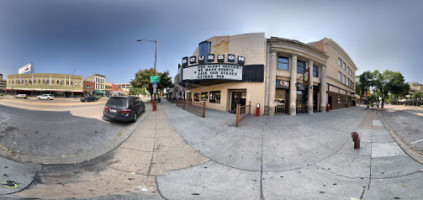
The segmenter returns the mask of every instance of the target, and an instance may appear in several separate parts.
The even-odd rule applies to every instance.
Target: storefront
[[[334,97],[328,87],[327,77],[331,83],[334,77],[328,76],[328,69],[336,67],[336,60],[340,57],[346,60],[346,53],[342,52],[330,58],[331,52],[325,52],[321,46],[327,44],[323,42],[306,44],[299,41],[273,37],[266,39],[263,32],[230,36],[216,36],[200,43],[198,47],[190,57],[184,57],[178,68],[178,75],[174,80],[178,80],[179,87],[183,87],[185,100],[201,103],[205,103],[207,108],[225,111],[234,112],[237,104],[246,105],[251,103],[253,107],[260,106],[260,115],[288,114],[293,115],[301,113],[325,112],[329,100],[334,101]],[[351,100],[350,96],[354,94],[352,88],[345,90],[345,100],[337,96],[336,100],[340,102],[332,105],[335,107]],[[333,70],[329,70],[331,76]],[[353,75],[350,69],[349,74]]]

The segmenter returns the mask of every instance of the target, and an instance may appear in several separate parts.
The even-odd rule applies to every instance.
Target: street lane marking
[[[417,140],[413,142],[410,143],[413,145],[415,144],[423,141],[423,139],[419,139],[421,140]]]

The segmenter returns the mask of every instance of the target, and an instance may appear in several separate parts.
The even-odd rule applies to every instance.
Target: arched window
[[[29,84],[28,83],[27,79],[26,81],[25,79],[25,85]]]
[[[71,81],[71,85],[73,85],[73,81]]]
[[[45,84],[45,81],[44,78],[42,83]]]
[[[63,79],[61,82],[61,85],[65,84],[64,83]]]
[[[32,85],[32,80],[29,80],[29,84]]]
[[[59,85],[59,80],[57,80],[57,85]]]
[[[53,85],[55,82],[53,78],[51,82]]]
[[[46,80],[46,84],[48,85],[49,84],[49,80]]]

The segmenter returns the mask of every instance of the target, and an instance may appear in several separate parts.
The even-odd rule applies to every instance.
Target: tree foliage
[[[135,92],[136,88],[145,88],[152,96],[153,92],[153,87],[151,83],[150,82],[150,76],[154,76],[154,71],[153,67],[148,69],[140,70],[135,74],[135,78],[130,81],[131,86],[135,89],[134,90]],[[163,72],[157,72],[156,76],[160,76],[160,81],[157,85],[157,89],[159,90],[163,90],[164,88],[173,87],[173,84],[171,80],[171,77],[169,77],[169,73],[170,72],[167,71]]]
[[[367,71],[360,75],[356,90],[358,94],[362,96],[363,94],[373,88],[375,93],[381,98],[382,104],[382,109],[384,106],[384,102],[388,95],[388,94],[392,94],[398,97],[401,96],[405,96],[409,91],[410,86],[407,82],[406,84],[403,75],[399,72],[393,72],[389,70],[386,70],[382,73],[377,70],[373,71],[374,72]]]

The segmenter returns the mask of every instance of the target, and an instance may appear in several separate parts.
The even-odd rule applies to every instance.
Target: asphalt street
[[[413,110],[395,109],[395,106],[391,106],[387,108],[386,112],[380,112],[384,118],[398,134],[402,138],[417,151],[423,152],[423,109],[417,108]]]
[[[103,146],[115,138],[119,134],[129,128],[133,124],[119,123],[115,122],[111,123],[102,119],[102,114],[104,103],[93,103],[81,104],[77,106],[73,105],[68,106],[46,105],[19,104],[10,105],[10,102],[4,102],[2,101],[0,105],[0,145],[5,149],[11,153],[11,158],[17,160],[24,159],[21,155],[25,155],[26,158],[39,156],[40,157],[65,157],[99,148]],[[30,161],[37,162],[35,159]]]

